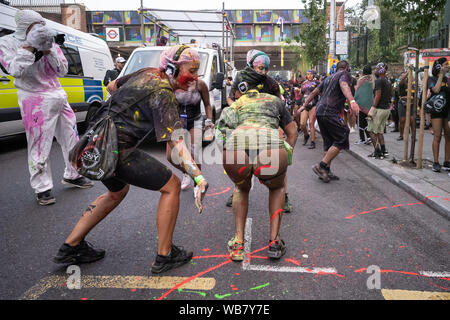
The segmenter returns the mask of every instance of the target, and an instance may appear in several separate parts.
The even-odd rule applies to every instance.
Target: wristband
[[[351,100],[350,103],[356,103],[356,101],[355,100]]]
[[[195,177],[194,176],[194,180],[197,186],[198,185],[204,180],[204,179],[203,175],[199,175]]]

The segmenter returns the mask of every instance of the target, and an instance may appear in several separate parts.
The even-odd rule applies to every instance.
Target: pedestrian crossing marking
[[[160,277],[146,276],[101,276],[83,275],[81,278],[81,289],[91,288],[103,289],[107,288],[112,289],[168,289],[172,288],[176,285],[190,279],[187,277],[182,277],[164,276]],[[35,285],[24,293],[20,300],[36,300],[50,289],[61,288],[67,288],[66,286],[67,276],[50,276],[42,279]],[[215,278],[208,278],[195,278],[179,287],[182,289],[198,290],[211,291],[215,286],[216,282]]]
[[[383,297],[387,300],[450,300],[450,293],[444,292],[437,292],[421,291],[403,290],[399,290],[383,289],[381,290]]]

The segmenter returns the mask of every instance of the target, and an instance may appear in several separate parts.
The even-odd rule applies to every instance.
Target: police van
[[[105,99],[106,100],[107,92],[103,82],[106,71],[114,67],[112,56],[106,42],[98,37],[85,33],[61,24],[45,19],[47,26],[58,33],[65,35],[65,43],[61,48],[68,62],[68,72],[66,76],[59,79],[61,85],[68,95],[68,101],[75,113],[79,124],[91,116],[87,113],[94,113]],[[23,133],[25,132],[18,103],[17,91],[13,83],[14,78],[0,69],[0,138]],[[16,30],[15,15],[18,9],[0,4],[0,37],[12,33]]]
[[[195,47],[194,49],[199,53],[200,59],[200,64],[198,72],[199,78],[205,82],[209,89],[210,102],[213,112],[213,121],[216,121],[220,116],[222,107],[226,106],[226,89],[224,86],[224,81],[225,73],[227,72],[223,57],[223,51],[219,48],[207,48]],[[160,46],[153,47],[144,47],[135,49],[130,56],[118,77],[124,76],[146,67],[159,68],[160,56],[163,51],[168,49],[168,47]],[[202,113],[204,117],[206,115],[203,102],[202,100],[201,105]]]

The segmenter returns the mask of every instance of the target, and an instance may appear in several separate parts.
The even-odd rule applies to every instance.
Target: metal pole
[[[427,84],[429,73],[429,67],[425,67],[424,70],[424,74],[422,92],[422,100],[420,112],[420,132],[419,137],[418,152],[417,167],[418,169],[422,169],[422,158],[423,149],[424,127],[424,117],[425,119],[424,110],[424,104],[426,103],[428,90],[427,89]]]
[[[416,61],[415,76],[414,97],[413,106],[415,111],[414,114],[415,116],[417,109],[418,104],[419,106],[419,99],[418,92],[419,86],[418,82],[419,72],[419,56],[420,52],[418,48],[416,51]],[[411,143],[410,160],[412,164],[414,161],[415,146],[416,130],[416,119],[414,116],[414,120],[411,126],[411,134],[412,138]]]
[[[145,36],[144,21],[143,4],[143,0],[140,1],[141,5],[141,9],[140,7],[141,13],[141,31],[142,45],[145,46]]]
[[[404,138],[404,161],[407,161],[408,155],[409,129],[410,131],[410,119],[411,111],[410,113],[411,102],[412,80],[412,71],[410,66],[407,71],[408,75],[408,83],[407,96],[406,113],[406,117],[404,130],[403,134]]]
[[[222,13],[222,48],[226,47],[225,46],[225,38],[224,34],[225,24],[225,19],[224,15],[225,11],[225,4],[223,1],[222,6],[223,4]]]
[[[335,25],[336,15],[336,2],[335,0],[331,0],[330,5],[330,50],[329,48],[330,56],[333,60],[334,59],[336,55],[335,51],[336,39],[336,29]]]

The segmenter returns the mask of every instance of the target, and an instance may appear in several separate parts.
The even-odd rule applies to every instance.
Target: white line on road
[[[334,274],[338,271],[334,268],[314,268],[292,267],[285,267],[281,266],[279,267],[275,266],[263,265],[251,265],[250,262],[251,258],[246,257],[251,252],[252,232],[252,218],[247,218],[246,222],[245,233],[245,240],[244,251],[246,258],[242,264],[243,270],[256,271],[282,272],[307,273],[317,274],[318,273]]]

